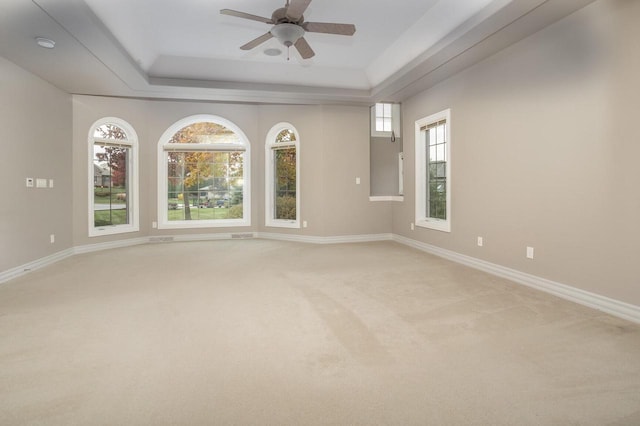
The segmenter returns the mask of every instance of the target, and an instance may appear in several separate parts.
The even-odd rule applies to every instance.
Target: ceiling
[[[0,55],[70,93],[147,98],[209,100],[233,102],[315,104],[321,103],[368,104],[381,100],[400,101],[483,59],[584,6],[594,0],[372,0],[313,0],[304,15],[306,21],[356,24],[356,32],[353,37],[313,33],[304,35],[317,55],[304,61],[293,48],[290,52],[274,38],[250,51],[239,50],[240,46],[270,30],[271,25],[220,14],[219,10],[227,8],[269,18],[274,10],[284,6],[284,0],[3,0],[0,4]],[[56,41],[55,49],[44,49],[36,45],[35,37],[45,37]],[[267,49],[278,49],[282,52],[274,57],[264,54]]]

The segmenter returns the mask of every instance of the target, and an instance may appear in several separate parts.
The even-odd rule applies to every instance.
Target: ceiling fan
[[[310,32],[341,35],[352,36],[356,31],[355,25],[349,24],[310,22],[305,22],[303,14],[312,0],[287,0],[285,7],[276,9],[273,13],[271,19],[229,9],[222,9],[220,13],[226,15],[253,20],[273,25],[269,32],[239,47],[243,50],[249,50],[254,48],[274,37],[288,48],[294,46],[304,60],[313,57],[315,53],[304,37],[305,32]]]

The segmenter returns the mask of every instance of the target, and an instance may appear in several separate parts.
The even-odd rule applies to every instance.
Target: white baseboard
[[[556,296],[636,323],[640,323],[640,307],[576,288],[499,265],[465,255],[394,234],[392,239],[397,242],[440,257],[483,271]]]
[[[369,201],[375,202],[384,201],[390,201],[403,202],[404,200],[404,196],[399,195],[397,196],[371,196],[369,197]]]
[[[72,249],[74,254],[80,254],[87,253],[104,250],[126,247],[148,243],[150,238],[146,237],[139,237],[141,238],[136,238],[121,240],[106,242],[77,246]]]
[[[75,254],[74,250],[70,248],[39,259],[35,260],[5,271],[0,272],[0,284],[26,274],[34,270],[42,268],[74,255]]]
[[[255,233],[251,232],[244,232],[240,233],[225,233],[203,234],[189,234],[177,235],[166,238],[172,238],[172,241],[181,242],[204,241],[228,240],[233,239],[250,239],[255,237]]]
[[[289,234],[271,233],[259,232],[255,234],[257,238],[285,241],[319,244],[359,243],[360,242],[388,241],[393,240],[393,234],[375,234],[355,235],[333,236],[329,237],[311,236]]]
[[[261,232],[247,232],[243,233],[193,234],[145,237],[92,244],[74,247],[27,263],[0,273],[0,284],[34,270],[47,266],[74,255],[150,243],[182,242],[191,241],[205,241],[258,238],[276,240],[318,244],[356,243],[392,240],[404,245],[471,267],[562,298],[640,324],[640,307],[536,276],[495,264],[391,233],[323,237]]]

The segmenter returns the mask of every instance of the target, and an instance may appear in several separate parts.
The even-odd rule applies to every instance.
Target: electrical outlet
[[[157,223],[158,222],[154,221],[152,223],[152,228],[156,229],[157,227]]]
[[[50,234],[50,242],[51,244],[55,243],[55,234]]]
[[[410,228],[412,231],[415,230],[415,226],[414,223],[410,223]]]
[[[481,247],[483,246],[483,237],[479,236],[477,238],[477,245]]]
[[[532,247],[527,247],[526,252],[526,257],[529,259],[533,259],[534,257],[534,248]]]
[[[358,186],[361,182],[360,177],[356,177],[355,180],[355,181]]]
[[[306,220],[301,224],[303,224],[303,228],[307,228],[308,226],[308,224]]]

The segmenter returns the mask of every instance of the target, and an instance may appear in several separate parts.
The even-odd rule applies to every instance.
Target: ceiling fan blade
[[[304,29],[308,32],[322,33],[331,34],[343,35],[350,36],[354,34],[356,30],[355,25],[351,24],[326,23],[318,22],[307,22],[302,25]]]
[[[297,50],[303,59],[308,59],[314,56],[316,54],[315,53],[307,42],[304,37],[299,38],[294,45]]]
[[[257,21],[269,24],[274,24],[273,19],[263,17],[242,12],[229,9],[224,9],[220,10],[220,14],[227,15]]]
[[[269,32],[251,41],[240,47],[241,50],[250,50],[254,48],[272,38],[273,38],[273,35]]]
[[[290,20],[294,22],[299,21],[303,14],[305,12],[311,1],[312,0],[291,0],[286,10],[286,17]]]

